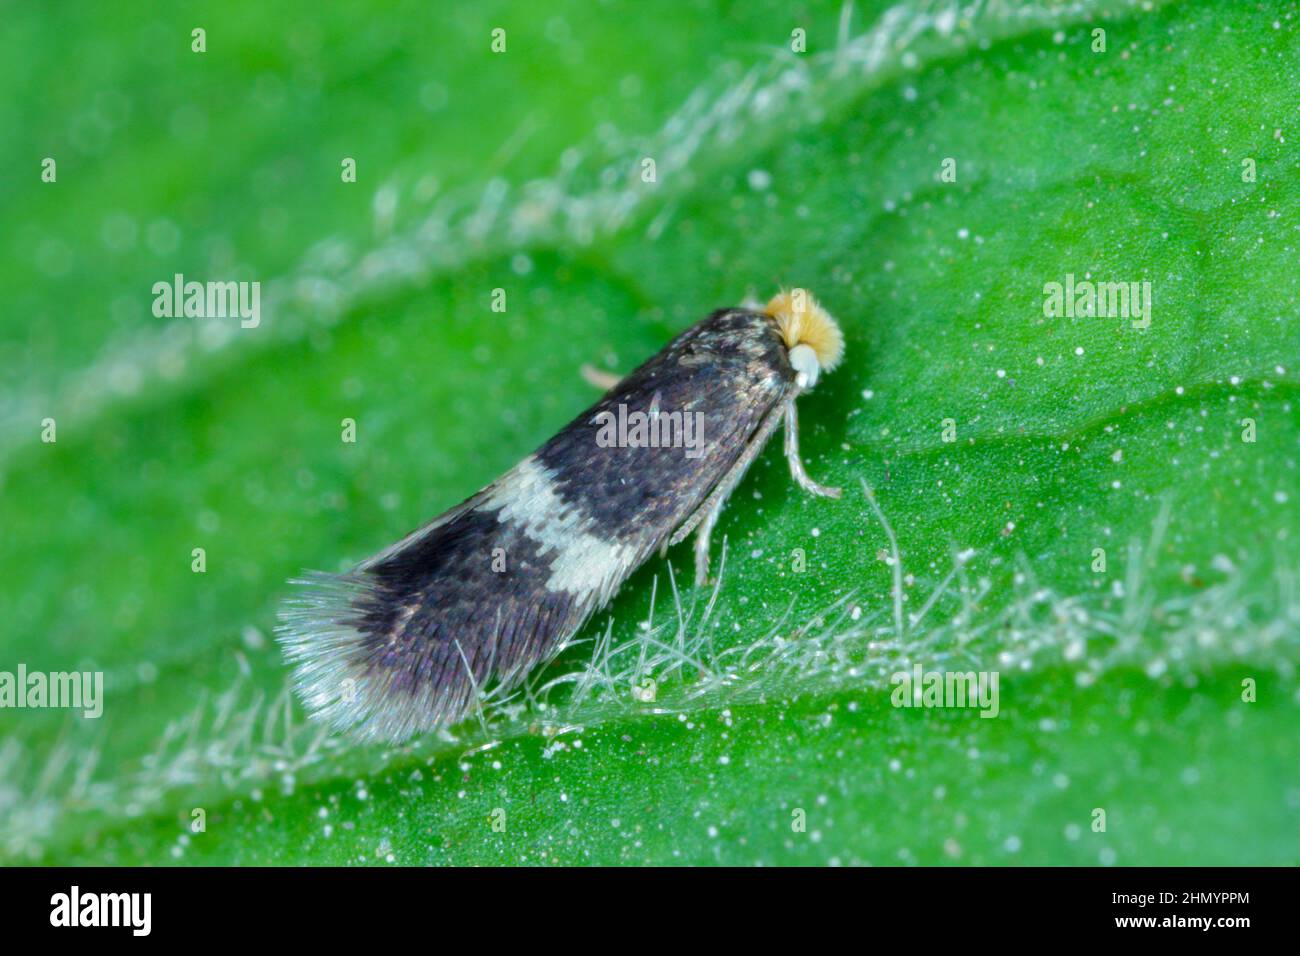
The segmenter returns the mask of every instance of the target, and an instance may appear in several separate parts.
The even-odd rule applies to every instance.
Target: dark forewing
[[[494,682],[508,688],[557,650],[618,587],[696,509],[731,468],[763,420],[789,390],[794,376],[771,320],[759,313],[736,309],[718,311],[680,335],[533,454],[482,492],[346,575],[313,575],[302,581],[309,587],[284,609],[281,636],[308,708],[337,725],[375,738],[398,739],[460,719],[471,708],[479,690]],[[617,423],[658,408],[657,435],[678,437],[676,448],[638,444],[634,425],[619,433]],[[687,414],[700,432],[684,429]]]

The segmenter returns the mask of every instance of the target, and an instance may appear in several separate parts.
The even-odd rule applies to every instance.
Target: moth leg
[[[698,526],[694,545],[695,565],[695,586],[702,587],[707,584],[710,559],[710,541],[711,533],[725,505],[725,498],[719,498],[716,503],[712,506]]]
[[[808,475],[799,456],[798,443],[798,421],[794,398],[786,401],[784,415],[784,450],[792,476],[801,488],[813,495],[834,498],[840,498],[842,493],[840,488],[821,485]]]
[[[597,368],[589,363],[584,363],[580,368],[580,374],[586,382],[594,387],[606,392],[612,390],[622,380],[620,376]]]

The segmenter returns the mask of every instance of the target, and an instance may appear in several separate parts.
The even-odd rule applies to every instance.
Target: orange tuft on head
[[[767,303],[763,311],[775,320],[788,351],[801,344],[811,348],[822,371],[828,372],[834,369],[842,359],[844,351],[844,338],[838,324],[815,300],[807,290],[797,288],[788,291],[782,290]]]

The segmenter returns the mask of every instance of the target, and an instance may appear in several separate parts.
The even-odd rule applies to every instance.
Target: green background
[[[107,701],[99,721],[52,710],[0,710],[0,860],[15,863],[1295,864],[1300,861],[1300,614],[1297,474],[1300,11],[1294,3],[1158,4],[456,4],[398,3],[352,10],[314,4],[12,4],[0,42],[0,282],[8,303],[0,322],[0,670],[103,670]],[[496,477],[594,400],[582,364],[626,372],[708,310],[786,285],[812,289],[846,330],[846,363],[801,401],[804,457],[814,478],[846,487],[842,501],[807,498],[770,447],[738,490],[714,535],[717,589],[692,590],[689,545],[648,563],[522,696],[489,704],[465,725],[399,748],[363,747],[323,732],[292,699],[271,629],[289,577],[304,567],[343,570]],[[891,673],[912,667],[999,672],[1000,716],[890,706]],[[261,281],[263,323],[153,317],[151,286],[179,272],[193,279]],[[1043,286],[1067,275],[1152,284],[1153,320],[1044,317]],[[358,182],[341,182],[342,158],[356,159]],[[342,419],[357,421],[356,444],[340,441]],[[192,28],[206,29],[206,53],[191,52]]]

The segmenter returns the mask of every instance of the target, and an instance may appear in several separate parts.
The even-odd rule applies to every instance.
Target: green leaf
[[[763,3],[673,26],[649,11],[497,6],[440,26],[437,49],[414,41],[401,9],[379,24],[316,10],[299,34],[271,7],[260,23],[211,20],[206,58],[188,53],[188,22],[61,24],[54,13],[20,13],[1,62],[20,91],[70,30],[97,30],[108,90],[96,100],[81,73],[59,75],[39,116],[20,98],[4,107],[32,175],[0,186],[15,217],[0,272],[19,293],[0,340],[23,354],[0,382],[0,616],[7,624],[2,669],[105,671],[105,715],[96,721],[53,710],[0,710],[0,858],[55,863],[1300,863],[1298,517],[1297,163],[1286,149],[1300,58],[1295,17],[1227,4],[862,5],[799,11]],[[847,361],[800,402],[803,454],[813,477],[847,489],[841,501],[806,498],[770,448],[736,492],[715,534],[716,587],[691,589],[689,547],[651,561],[523,694],[491,700],[465,725],[400,748],[361,747],[305,721],[269,631],[287,578],[304,566],[348,567],[497,476],[595,399],[581,365],[627,371],[708,310],[784,285],[810,288],[845,327]],[[151,316],[151,284],[174,274],[262,279],[265,317],[260,328]],[[1139,316],[1048,316],[1046,285],[1066,279],[1151,284],[1149,323]],[[898,673],[997,673],[997,709],[899,707]],[[39,156],[60,158],[58,184],[39,182]],[[359,183],[339,182],[339,157],[358,156]],[[487,33],[505,25],[509,52],[490,54]],[[807,29],[808,53],[789,52],[794,27]],[[43,417],[57,419],[57,443],[40,442]],[[342,419],[356,419],[357,443],[339,441]],[[507,313],[490,311],[492,289],[507,290]]]

